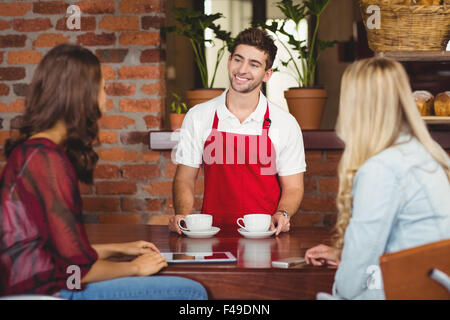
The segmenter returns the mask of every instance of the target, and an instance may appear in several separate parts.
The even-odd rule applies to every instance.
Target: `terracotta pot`
[[[200,89],[188,90],[186,93],[186,99],[187,99],[189,103],[189,107],[192,107],[200,103],[202,103],[212,99],[218,96],[223,93],[225,89],[221,88],[213,88],[209,89]]]
[[[304,88],[292,88],[284,92],[284,94],[288,104],[289,111],[297,120],[302,130],[315,130],[319,129],[327,97],[327,93],[326,89]]]
[[[180,128],[181,128],[181,126],[185,116],[185,114],[182,114],[170,113],[170,122],[171,130],[174,131]]]

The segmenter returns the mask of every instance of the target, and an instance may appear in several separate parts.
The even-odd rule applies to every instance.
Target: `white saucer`
[[[269,237],[273,235],[276,231],[276,229],[262,232],[249,232],[242,228],[239,228],[238,231],[241,235],[247,238],[249,238],[256,239]]]
[[[206,238],[211,237],[218,233],[220,230],[221,229],[217,227],[213,227],[209,230],[205,231],[189,231],[181,230],[184,234],[191,238]]]

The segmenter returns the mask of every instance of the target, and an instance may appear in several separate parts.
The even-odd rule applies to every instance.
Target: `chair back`
[[[450,300],[450,293],[445,286],[430,278],[430,273],[433,269],[437,269],[443,273],[444,278],[450,274],[450,239],[448,239],[392,253],[382,255],[379,259],[386,299],[403,300],[431,299]]]

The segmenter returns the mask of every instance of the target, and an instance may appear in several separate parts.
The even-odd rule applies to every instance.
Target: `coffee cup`
[[[212,226],[212,216],[207,214],[190,214],[183,218],[178,221],[178,225],[182,230],[187,231],[195,231],[193,232],[202,231],[206,231],[211,230]],[[186,227],[184,227],[180,224],[183,220],[185,223]]]
[[[236,222],[240,227],[249,232],[264,232],[269,230],[271,222],[271,215],[267,214],[247,214],[242,218],[238,218]],[[239,224],[242,219],[243,225]]]

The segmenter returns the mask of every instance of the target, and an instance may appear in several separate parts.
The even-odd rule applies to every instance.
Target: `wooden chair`
[[[379,261],[383,279],[384,288],[386,299],[403,300],[433,299],[446,300],[450,300],[450,265],[450,239],[448,239],[401,251],[387,254],[381,256]]]

